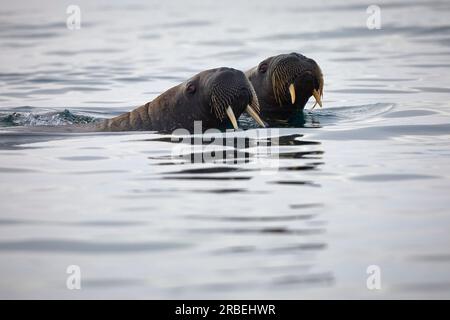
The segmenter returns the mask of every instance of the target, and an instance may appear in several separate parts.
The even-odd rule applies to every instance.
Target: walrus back
[[[146,103],[146,104],[131,111],[110,119],[105,120],[101,122],[96,126],[99,131],[134,131],[138,130],[143,131],[147,131],[153,130],[149,113],[149,109],[151,106],[151,102]]]

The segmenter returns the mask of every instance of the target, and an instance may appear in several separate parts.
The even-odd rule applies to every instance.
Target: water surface
[[[366,29],[366,1],[302,3],[298,1],[154,2],[81,1],[82,24],[80,30],[66,29],[66,6],[51,1],[3,3],[0,14],[0,298],[450,298],[450,142],[450,62],[450,4],[446,1],[380,1],[382,26],[379,31]],[[302,126],[276,130],[254,129],[243,116],[240,124],[250,130],[222,135],[226,138],[246,137],[249,143],[236,149],[227,161],[192,163],[191,158],[203,150],[184,149],[185,156],[173,157],[175,145],[169,137],[147,132],[104,134],[65,134],[36,130],[37,126],[87,122],[120,114],[155,98],[160,93],[203,69],[226,66],[247,70],[269,55],[297,51],[315,59],[321,65],[325,78],[324,109],[306,113]],[[82,273],[82,290],[66,289],[67,266],[79,265]],[[374,264],[381,268],[382,289],[373,291],[366,288],[367,267]]]

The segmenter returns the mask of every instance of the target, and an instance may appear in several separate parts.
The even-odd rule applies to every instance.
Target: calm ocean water
[[[381,1],[381,30],[366,28],[368,1],[320,1],[257,1],[127,1],[77,1],[81,11],[81,30],[71,30],[66,27],[67,3],[56,1],[2,1],[0,17],[0,298],[393,298],[450,298],[450,3],[446,1]],[[80,122],[117,115],[142,104],[201,70],[222,66],[247,70],[269,55],[297,51],[317,60],[325,76],[324,109],[307,112],[304,127],[274,130],[252,129],[226,136],[245,136],[254,141],[262,141],[269,134],[280,137],[277,147],[243,148],[236,153],[241,161],[192,163],[172,155],[178,145],[155,133],[86,134],[55,134],[36,130],[35,125]],[[82,290],[67,290],[67,267],[73,265],[80,266]],[[381,274],[381,290],[367,289],[368,266],[378,266]]]

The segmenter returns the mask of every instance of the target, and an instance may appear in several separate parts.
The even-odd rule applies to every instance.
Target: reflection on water
[[[17,2],[2,5],[0,28],[2,58],[0,66],[0,297],[5,298],[336,298],[449,298],[449,199],[450,116],[448,63],[450,31],[447,19],[450,8],[448,1],[381,2],[382,29],[366,29],[366,4],[358,1],[306,3],[262,0],[245,2],[151,2],[109,3],[81,1],[82,29],[69,31],[65,26],[66,8],[62,4]],[[244,114],[239,120],[242,131],[211,135],[217,139],[201,139],[197,136],[177,137],[152,133],[69,133],[60,125],[89,123],[133,109],[203,69],[224,66],[247,70],[266,57],[293,50],[314,58],[321,66],[325,76],[324,109],[307,110],[290,121],[273,123],[277,130],[260,129]],[[78,264],[82,271],[82,291],[66,290],[66,267]],[[376,292],[366,289],[367,266],[378,265],[382,273],[382,290]]]

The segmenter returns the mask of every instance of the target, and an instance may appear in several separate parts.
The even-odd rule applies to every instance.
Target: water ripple
[[[19,251],[38,252],[74,253],[87,254],[109,254],[128,253],[151,252],[161,250],[182,249],[190,246],[186,243],[156,242],[107,242],[103,243],[99,242],[74,240],[56,239],[29,239],[31,240],[13,241],[0,241],[0,251],[11,251],[15,252]]]

